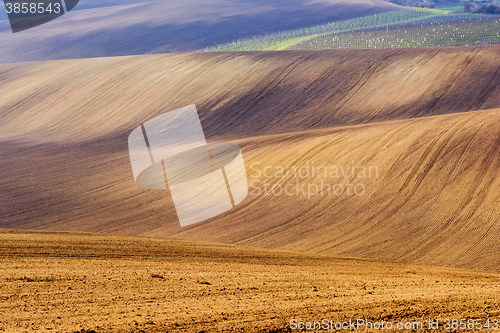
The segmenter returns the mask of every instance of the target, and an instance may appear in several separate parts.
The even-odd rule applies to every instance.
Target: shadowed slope
[[[201,54],[183,54],[93,59],[0,65],[0,139],[36,137],[38,141],[81,141],[109,135],[127,134],[140,123],[167,111],[192,104],[197,104],[205,133],[209,136],[241,137],[258,134],[267,134],[416,117],[500,107],[500,46],[415,50],[286,52]]]
[[[95,1],[81,1],[79,5],[67,15],[56,20],[21,33],[12,34],[6,20],[0,22],[0,38],[2,45],[0,52],[0,63],[57,59],[100,57],[124,55],[193,51],[243,38],[287,30],[298,29],[356,17],[365,16],[403,8],[397,5],[375,0],[321,0],[317,1],[295,0],[275,0],[271,1],[259,0],[178,0],[120,1],[114,0],[109,2]]]

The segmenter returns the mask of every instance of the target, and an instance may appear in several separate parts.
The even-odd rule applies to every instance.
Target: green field
[[[464,6],[454,6],[450,7],[446,7],[436,8],[436,10],[446,11],[450,12],[454,12],[460,10],[464,8]]]

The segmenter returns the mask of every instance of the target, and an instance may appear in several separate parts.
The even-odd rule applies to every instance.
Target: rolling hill
[[[495,45],[460,48],[434,48],[414,50],[349,50],[343,51],[207,53],[154,55],[0,65],[0,92],[3,97],[0,103],[0,138],[4,140],[36,138],[36,142],[79,142],[111,135],[127,135],[142,122],[168,111],[190,104],[197,104],[205,133],[210,137],[231,137],[236,138],[349,125],[353,125],[496,108],[500,107],[499,68],[500,48]]]
[[[497,239],[500,228],[500,120],[498,79],[500,47],[481,47],[411,50],[286,52],[157,55],[44,62],[0,65],[0,141],[0,224],[1,228],[105,232],[196,239],[287,250],[500,271],[500,258]],[[366,192],[358,196],[314,195],[310,198],[304,195],[251,195],[234,210],[203,223],[182,229],[178,225],[172,201],[168,193],[142,190],[134,184],[127,149],[127,135],[142,122],[170,110],[190,104],[198,105],[203,127],[209,140],[232,140],[242,147],[249,179],[264,183],[263,168],[318,166],[346,168],[352,166],[376,167],[376,176],[361,178],[357,176],[323,177],[330,184],[362,183]],[[322,178],[316,174],[303,178],[288,174],[284,177],[273,176],[267,179],[270,186],[293,184],[320,185]]]
[[[160,1],[135,2],[127,1],[123,2],[111,1],[100,2],[94,1],[83,1],[70,13],[56,20],[23,32],[14,34],[10,31],[6,17],[0,23],[0,38],[2,45],[0,52],[0,63],[20,62],[54,59],[101,57],[138,54],[192,51],[243,38],[285,30],[294,29],[393,10],[400,10],[399,6],[377,0],[322,0],[316,1],[294,0],[278,0],[271,3],[261,0],[214,0],[208,1],[190,0]]]

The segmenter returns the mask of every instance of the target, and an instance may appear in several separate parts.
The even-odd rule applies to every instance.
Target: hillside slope
[[[118,134],[126,135],[140,123],[164,112],[192,104],[197,104],[205,133],[209,136],[242,137],[384,121],[500,107],[500,46],[414,50],[331,51],[194,54],[179,54],[108,58],[0,65],[0,139],[36,137],[36,141],[78,141]]]
[[[290,250],[493,270],[500,271],[498,236],[500,229],[500,110],[451,113],[497,106],[500,95],[496,84],[499,52],[496,47],[424,51],[327,52],[243,54],[149,56],[4,65],[0,67],[2,100],[0,106],[0,227],[7,228],[107,232],[190,238]],[[362,183],[367,193],[357,196],[316,195],[270,196],[251,194],[237,209],[198,225],[180,229],[169,193],[143,190],[134,184],[127,148],[128,133],[142,122],[166,111],[193,103],[199,106],[204,130],[213,141],[223,138],[237,142],[242,148],[250,181],[259,180],[262,188],[264,168],[313,165],[321,167],[377,167],[376,175],[359,179],[348,172],[343,177],[293,176],[268,178],[269,185],[294,183],[319,185],[322,179],[330,184]]]
[[[233,211],[204,223],[181,229],[169,192],[142,190],[134,184],[126,145],[120,137],[87,141],[79,144],[3,142],[0,187],[1,226],[9,228],[106,232],[181,237],[289,250],[494,270],[500,270],[498,235],[500,231],[500,109],[362,126],[236,140],[242,147],[251,188],[249,197]],[[300,175],[290,172],[283,177],[276,176],[280,168],[309,168]],[[313,166],[328,168],[328,176],[312,174]],[[373,168],[371,175],[360,176],[357,167]],[[273,187],[279,184],[283,187],[290,183],[287,194]],[[325,184],[344,186],[344,195],[337,186],[329,192]],[[344,168],[335,176],[331,176],[331,167]],[[324,194],[319,191],[323,180]],[[347,180],[353,185],[347,191]]]
[[[0,38],[2,45],[0,52],[0,63],[56,59],[101,57],[153,53],[192,51],[235,40],[275,32],[300,28],[400,9],[401,7],[392,4],[374,0],[326,0],[316,1],[294,0],[275,0],[271,2],[262,0],[188,0],[173,0],[165,1],[153,0],[136,2],[115,0],[102,2],[90,1],[81,2],[73,11],[56,20],[20,33],[13,34],[9,29],[7,20],[0,21]]]

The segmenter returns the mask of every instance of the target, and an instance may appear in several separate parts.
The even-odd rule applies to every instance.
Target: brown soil
[[[0,228],[100,232],[186,238],[295,251],[500,271],[499,235],[500,231],[500,110],[472,111],[477,109],[500,106],[497,69],[500,62],[500,47],[487,47],[384,51],[286,52],[235,54],[188,54],[73,60],[0,66],[0,139]],[[304,166],[308,161],[318,166],[377,166],[379,176],[362,180],[367,193],[360,197],[315,196],[309,200],[303,196],[250,196],[234,210],[201,224],[181,229],[169,193],[141,190],[133,181],[127,147],[127,135],[140,123],[166,111],[193,103],[198,104],[204,128],[210,138],[233,140],[242,147],[249,179],[263,181],[250,166],[259,161],[261,170],[266,166]],[[271,186],[296,182],[293,177],[269,180]],[[319,184],[321,179],[311,176],[308,183]],[[345,184],[348,178],[326,180]]]
[[[244,247],[170,239],[66,233],[35,233],[3,230],[0,234],[0,261],[2,268],[0,279],[0,296],[2,300],[2,315],[0,319],[0,330],[10,332],[50,331],[55,332],[213,332],[288,332],[292,318],[305,322],[326,319],[343,322],[362,318],[374,322],[423,322],[427,326],[429,320],[462,319],[500,319],[500,274],[416,265],[261,250]]]
[[[500,108],[500,46],[431,49],[300,51],[235,53],[195,53],[70,60],[0,65],[0,116],[0,140],[17,139],[66,143],[127,135],[142,122],[168,111],[191,104],[197,105],[205,132],[210,137],[236,138],[386,121],[488,109]]]

